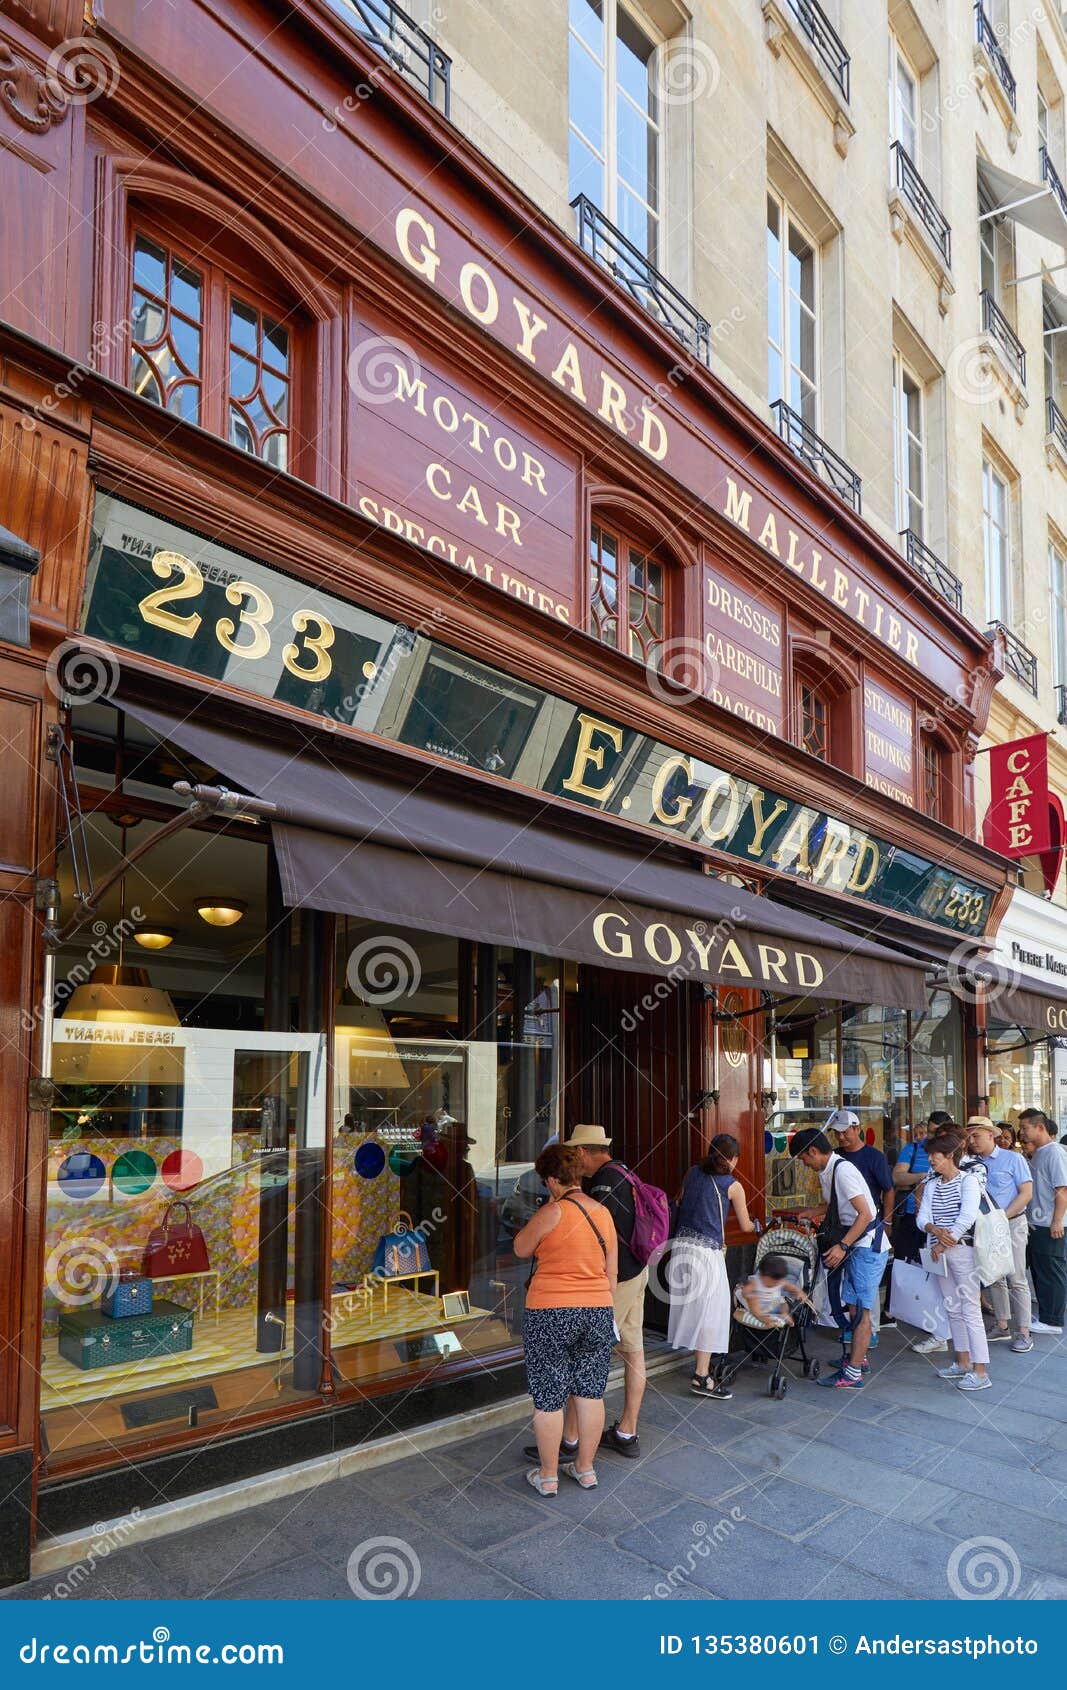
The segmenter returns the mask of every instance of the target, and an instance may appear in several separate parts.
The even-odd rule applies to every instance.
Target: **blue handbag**
[[[101,1313],[114,1319],[125,1319],[150,1313],[153,1306],[153,1281],[146,1277],[133,1277],[112,1282],[101,1301]]]
[[[394,1221],[393,1229],[379,1238],[371,1270],[378,1278],[390,1278],[431,1271],[428,1246],[424,1236],[413,1228],[411,1216],[401,1211]]]

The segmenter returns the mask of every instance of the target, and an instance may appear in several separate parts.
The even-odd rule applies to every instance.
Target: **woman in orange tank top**
[[[612,1302],[617,1280],[617,1240],[610,1212],[581,1192],[582,1158],[579,1148],[555,1143],[543,1150],[534,1167],[550,1192],[550,1199],[515,1237],[513,1249],[518,1258],[537,1257],[527,1293],[524,1320],[525,1358],[540,1465],[527,1474],[527,1481],[543,1496],[554,1496],[558,1489],[559,1453],[566,1402],[573,1397],[578,1417],[579,1450],[575,1461],[565,1463],[562,1471],[588,1490],[597,1484],[593,1463],[604,1425],[604,1398],[615,1332]]]

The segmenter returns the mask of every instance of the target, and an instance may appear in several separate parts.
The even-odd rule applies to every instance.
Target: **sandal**
[[[543,1497],[548,1498],[556,1497],[558,1493],[558,1477],[543,1477],[539,1468],[533,1468],[526,1473],[526,1481]]]
[[[733,1393],[726,1384],[711,1375],[695,1375],[691,1381],[691,1390],[704,1398],[715,1400],[731,1400]]]
[[[574,1461],[563,1463],[562,1472],[573,1479],[585,1490],[598,1487],[598,1480],[594,1469],[580,1471]]]

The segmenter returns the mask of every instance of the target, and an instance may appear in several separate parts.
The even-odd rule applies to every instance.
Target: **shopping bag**
[[[812,1299],[817,1324],[838,1331],[838,1322],[831,1311],[829,1295],[829,1277],[825,1268],[820,1268],[812,1292]]]
[[[942,1292],[945,1280],[929,1273],[918,1264],[897,1261],[893,1263],[890,1299],[890,1314],[895,1318],[910,1325],[931,1336],[947,1340],[950,1335],[949,1323],[945,1309]]]
[[[1010,1224],[1005,1212],[983,1192],[979,1213],[974,1224],[974,1240],[975,1266],[982,1286],[992,1285],[1014,1272],[1014,1262]]]

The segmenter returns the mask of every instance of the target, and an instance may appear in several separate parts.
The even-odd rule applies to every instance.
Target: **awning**
[[[1067,244],[1067,220],[1059,197],[1049,181],[1030,182],[980,158],[978,162],[979,181],[991,201],[991,209],[1025,225],[1045,239],[1062,246]]]
[[[292,907],[308,907],[646,974],[906,1008],[926,1007],[925,963],[706,874],[650,846],[635,849],[609,836],[591,840],[545,822],[545,805],[530,803],[522,817],[505,811],[491,785],[471,777],[463,799],[441,791],[439,773],[420,764],[407,785],[361,767],[342,767],[340,745],[324,735],[307,751],[230,731],[211,720],[218,702],[208,700],[179,716],[127,700],[122,705],[155,734],[221,772],[243,791],[277,806],[272,825],[285,902]]]
[[[985,986],[985,998],[989,1023],[1001,1023],[1044,1034],[1067,1035],[1067,989],[1061,989],[1037,976],[1027,974],[1006,966],[991,963]]]

